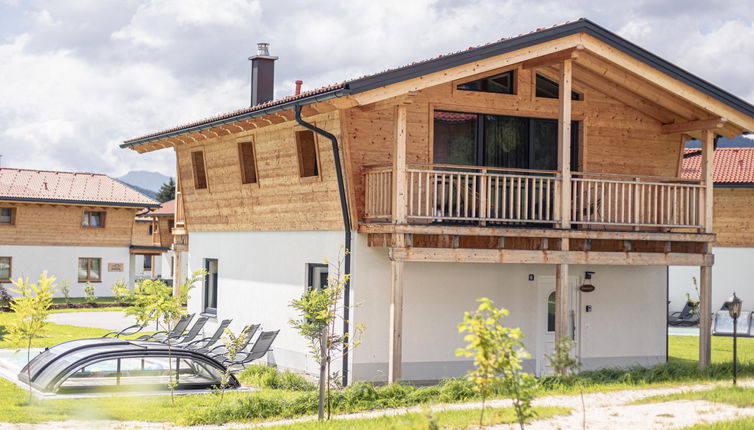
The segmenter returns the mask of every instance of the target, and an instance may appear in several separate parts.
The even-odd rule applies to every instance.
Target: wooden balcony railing
[[[613,174],[579,173],[574,172],[572,180],[572,209],[571,220],[572,224],[613,225],[624,225],[641,227],[692,228],[702,228],[702,216],[700,206],[704,188],[700,181],[661,177],[637,177]]]
[[[528,170],[429,164],[410,164],[406,170],[406,221],[416,223],[449,222],[488,224],[557,224],[560,220],[560,188],[563,182],[556,171]],[[702,228],[703,216],[700,204],[705,187],[698,181],[672,178],[574,172],[571,181],[571,224],[583,225],[682,228]],[[365,220],[370,221],[391,220],[395,202],[393,198],[393,174],[391,166],[369,169],[365,174]]]

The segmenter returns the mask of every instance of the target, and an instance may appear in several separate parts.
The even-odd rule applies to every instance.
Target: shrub
[[[6,289],[6,288],[1,285],[0,286],[0,308],[8,309],[10,306],[13,299]]]
[[[279,372],[276,368],[264,365],[250,365],[244,371],[237,375],[240,380],[247,385],[259,388],[279,389],[293,391],[310,391],[316,388],[314,384],[308,381],[300,375],[290,371]]]
[[[70,296],[70,281],[66,280],[62,280],[60,284],[60,290],[63,295],[65,304],[69,304],[71,303]]]
[[[97,298],[95,286],[89,282],[88,281],[84,287],[84,294],[85,302],[88,303],[92,304],[96,303]]]

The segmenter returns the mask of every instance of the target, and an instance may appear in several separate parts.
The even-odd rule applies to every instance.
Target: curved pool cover
[[[32,359],[18,375],[21,381],[31,385],[36,390],[47,393],[70,393],[112,391],[163,391],[169,388],[171,373],[177,390],[207,389],[220,386],[224,365],[214,359],[198,352],[174,346],[169,351],[167,345],[158,342],[126,340],[115,338],[96,338],[70,341],[50,347]],[[228,388],[239,388],[239,382],[231,375],[228,382]]]

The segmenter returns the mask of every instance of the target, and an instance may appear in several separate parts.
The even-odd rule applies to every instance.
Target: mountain
[[[126,174],[116,179],[133,187],[139,191],[153,197],[163,184],[171,178],[158,172],[146,171],[131,171]],[[146,191],[151,192],[149,195]]]
[[[721,148],[734,147],[754,147],[754,139],[740,135],[732,139],[721,137],[718,139],[718,143],[717,147]],[[702,146],[698,140],[691,140],[686,143],[686,148],[699,148]]]
[[[121,180],[119,180],[119,181],[141,193],[152,199],[157,200],[157,192],[136,186],[125,182]]]

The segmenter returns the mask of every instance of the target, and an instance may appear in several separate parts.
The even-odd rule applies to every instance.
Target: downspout
[[[343,333],[348,334],[349,330],[351,255],[351,226],[347,196],[339,149],[339,145],[336,136],[324,130],[304,121],[301,116],[301,105],[296,104],[294,108],[296,122],[300,125],[330,140],[332,145],[332,149],[337,180],[344,228],[344,246],[347,252],[344,257],[344,273],[349,281],[345,283],[344,288]],[[342,386],[348,386],[348,348],[344,347],[342,375]]]

